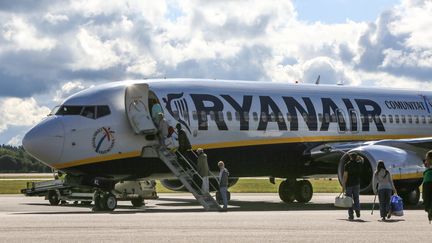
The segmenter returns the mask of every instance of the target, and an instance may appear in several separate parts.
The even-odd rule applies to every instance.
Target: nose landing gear
[[[111,192],[97,191],[96,191],[94,195],[94,206],[92,210],[95,211],[114,211],[117,205],[117,200],[115,196]]]

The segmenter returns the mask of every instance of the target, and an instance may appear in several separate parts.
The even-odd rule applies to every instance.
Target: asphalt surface
[[[119,202],[119,207],[112,213],[91,212],[90,207],[77,205],[51,206],[43,198],[14,195],[0,195],[0,242],[126,242],[296,242],[414,242],[432,242],[432,227],[429,223],[425,212],[419,206],[406,209],[404,217],[393,217],[387,222],[380,222],[378,209],[371,215],[373,196],[362,196],[362,218],[348,222],[346,210],[333,208],[334,194],[316,194],[309,204],[282,204],[276,194],[233,194],[228,212],[205,212],[189,194],[160,194],[160,199],[147,201],[143,208],[133,208],[129,202]]]

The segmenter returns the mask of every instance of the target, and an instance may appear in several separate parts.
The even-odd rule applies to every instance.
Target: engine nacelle
[[[187,190],[186,188],[180,180],[176,179],[163,179],[165,180],[161,180],[161,184],[168,189],[175,191],[182,191],[186,192]],[[211,192],[219,190],[218,189],[218,184],[217,180],[213,178],[209,178],[209,189]],[[228,187],[230,187],[234,185],[238,182],[239,179],[237,178],[229,178],[228,181]]]
[[[377,165],[377,161],[382,160],[394,179],[396,184],[396,180],[413,179],[418,179],[422,174],[424,170],[424,167],[422,163],[422,156],[412,151],[390,146],[375,144],[359,147],[349,151],[341,157],[338,167],[338,178],[340,183],[341,183],[345,164],[349,159],[348,153],[354,152],[363,157],[364,161],[362,169],[361,182],[360,186],[361,188],[361,193],[372,193],[372,182],[373,174]]]

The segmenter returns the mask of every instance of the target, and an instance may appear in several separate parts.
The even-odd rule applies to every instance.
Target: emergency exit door
[[[157,131],[150,114],[148,103],[148,98],[149,88],[148,84],[135,84],[127,87],[125,93],[125,108],[128,119],[132,128],[136,134],[155,134]]]

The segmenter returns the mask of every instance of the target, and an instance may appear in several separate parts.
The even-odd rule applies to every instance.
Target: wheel
[[[135,198],[131,199],[131,204],[132,202],[133,207],[142,207],[144,204],[144,199],[141,197],[137,197],[139,198]]]
[[[279,186],[279,191],[278,189],[279,196],[282,201],[286,203],[290,203],[294,201],[295,199],[295,187],[296,183],[295,180],[284,180]]]
[[[310,201],[313,195],[313,188],[311,184],[308,180],[302,180],[296,182],[295,196],[296,201],[301,203],[305,203]]]
[[[416,205],[419,203],[420,197],[420,192],[419,188],[416,188],[411,191],[402,193],[401,193],[400,197],[402,198],[405,205]]]
[[[116,208],[117,204],[117,200],[115,196],[111,193],[108,193],[104,198],[104,200],[103,200],[105,204],[105,210],[109,211],[113,211]]]
[[[60,198],[59,200],[58,195],[56,191],[49,191],[48,195],[48,199],[50,203],[50,205],[58,205],[60,201]]]

